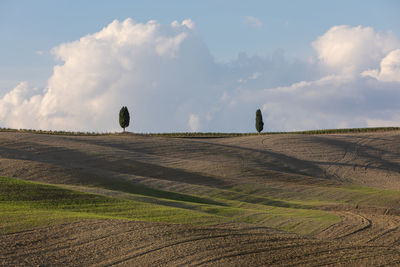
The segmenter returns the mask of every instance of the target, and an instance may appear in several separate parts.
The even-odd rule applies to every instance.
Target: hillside
[[[297,264],[347,262],[360,264],[374,260],[376,264],[391,263],[399,261],[400,223],[400,131],[326,134],[257,135],[219,138],[181,138],[162,136],[118,135],[81,136],[7,132],[0,132],[0,175],[8,178],[2,178],[0,228],[2,249],[0,253],[3,264],[21,263],[24,258],[39,264],[51,259],[56,263],[77,265],[98,264],[157,264],[171,255],[171,251],[181,251],[168,261],[169,265],[206,264],[253,261],[254,265],[289,263]],[[94,258],[88,261],[87,255],[100,254],[117,244],[121,248],[102,258]],[[68,259],[63,253],[71,249],[75,251]],[[233,244],[224,248],[224,238]],[[282,252],[269,256],[280,247]],[[42,236],[52,236],[47,242]],[[70,199],[82,199],[76,203]],[[157,257],[150,256],[157,251]],[[216,236],[210,239],[205,236]]]

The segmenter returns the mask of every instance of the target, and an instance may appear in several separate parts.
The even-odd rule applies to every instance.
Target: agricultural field
[[[315,131],[287,134],[161,134],[148,135],[124,134],[44,133],[3,129],[0,134],[0,265],[117,266],[309,266],[322,265],[391,266],[400,264],[400,131],[396,128]]]

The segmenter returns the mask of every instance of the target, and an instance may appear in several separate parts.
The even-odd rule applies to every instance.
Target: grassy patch
[[[77,212],[70,212],[62,210],[52,209],[40,209],[32,207],[29,203],[27,204],[21,203],[0,201],[0,234],[4,234],[22,231],[44,226],[65,223],[84,219],[93,218],[96,216],[89,216],[85,214]]]
[[[262,203],[268,205],[292,208],[311,209],[319,208],[318,206],[329,204],[347,204],[372,206],[381,207],[397,207],[400,200],[400,191],[376,188],[372,187],[355,185],[347,186],[326,186],[304,185],[293,185],[287,184],[283,187],[276,185],[268,185],[262,186],[245,184],[236,186],[225,192],[214,190],[212,197],[233,198],[240,201],[250,203]],[[210,196],[206,194],[201,195]]]
[[[180,201],[187,202],[191,202],[201,204],[224,205],[223,203],[204,197],[202,197],[181,193],[162,190],[147,187],[143,185],[133,184],[129,182],[117,180],[105,179],[100,178],[90,185],[123,192],[134,194],[144,195],[145,196],[161,198]]]
[[[155,221],[175,223],[190,223],[205,224],[221,222],[225,219],[215,216],[195,211],[160,205],[122,199],[106,197],[101,195],[84,193],[55,186],[9,178],[0,177],[0,232],[5,233],[23,230],[38,226],[67,221],[75,220],[85,218],[106,218],[127,219],[147,221]]]
[[[140,195],[130,194],[136,196],[136,200],[110,197],[67,189],[60,187],[10,178],[0,177],[0,233],[8,233],[30,229],[36,227],[83,219],[104,218],[176,223],[197,224],[214,224],[228,222],[243,222],[260,224],[305,234],[309,234],[339,221],[338,216],[325,212],[312,210],[277,207],[260,204],[251,205],[237,201],[227,201],[222,205],[172,200],[146,196],[147,199],[153,199],[155,203],[141,201]],[[214,203],[219,203],[221,199],[216,199]]]

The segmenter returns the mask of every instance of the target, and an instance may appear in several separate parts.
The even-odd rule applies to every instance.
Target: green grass
[[[11,233],[44,226],[85,219],[118,219],[189,224],[214,224],[230,222],[242,222],[259,224],[304,234],[311,234],[341,220],[338,216],[323,211],[277,207],[259,204],[248,204],[237,201],[227,201],[220,205],[167,199],[145,196],[147,198],[154,199],[154,204],[141,200],[140,195],[131,194],[137,200],[107,197],[102,195],[86,193],[57,186],[26,181],[12,178],[0,177],[0,233]],[[221,199],[216,199],[214,203],[219,203]]]
[[[387,207],[396,205],[400,199],[400,192],[363,186],[327,187],[307,186],[302,189],[298,187],[294,191],[290,188],[255,187],[248,185],[238,185],[229,189],[212,189],[200,186],[195,186],[185,194],[153,189],[117,181],[111,186],[111,182],[104,182],[102,187],[75,186],[75,190],[67,189],[60,186],[50,185],[11,178],[0,177],[0,233],[10,233],[50,225],[79,220],[94,219],[116,219],[205,225],[232,222],[250,223],[272,227],[305,235],[317,233],[328,226],[338,222],[340,218],[334,214],[319,210],[318,206],[332,204],[349,204]],[[82,192],[85,188],[93,190],[103,188],[111,192],[117,192],[116,197],[108,197],[103,195]],[[202,196],[193,195],[194,191]]]
[[[299,209],[316,209],[320,206],[334,204],[345,204],[369,206],[389,208],[397,208],[400,201],[400,191],[353,185],[349,186],[330,186],[302,185],[296,184],[291,187],[289,183],[283,187],[265,184],[264,186],[244,184],[234,186],[228,190],[214,189],[210,189],[198,187],[192,190],[198,192],[203,196],[214,199],[220,199],[240,201],[241,203],[260,204],[272,206]]]
[[[137,194],[152,197],[162,198],[166,199],[203,204],[223,205],[223,203],[218,202],[214,200],[202,197],[181,193],[162,190],[147,187],[143,185],[133,184],[129,182],[112,179],[99,178],[94,181],[88,181],[89,183],[87,185],[109,189],[133,194]]]
[[[127,219],[149,221],[158,221],[176,223],[191,223],[206,224],[218,222],[224,219],[211,215],[194,211],[153,204],[144,203],[136,201],[106,197],[101,195],[91,194],[66,189],[56,186],[32,182],[9,178],[0,177],[0,232],[5,233],[23,230],[33,227],[55,223],[80,219],[101,218]]]

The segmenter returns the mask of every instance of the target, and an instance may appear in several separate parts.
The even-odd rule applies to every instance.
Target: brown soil
[[[398,247],[393,247],[340,240],[321,240],[309,238],[302,238],[294,234],[286,233],[263,227],[259,227],[252,225],[223,225],[204,227],[194,226],[109,220],[107,221],[90,221],[67,224],[3,236],[0,242],[1,266],[19,265],[96,266],[202,266],[283,266],[287,265],[312,266],[339,264],[363,266],[367,265],[376,266],[384,264],[400,264],[400,252]]]
[[[58,136],[21,133],[0,133],[0,175],[57,184],[84,185],[99,179],[116,179],[172,191],[194,193],[210,187],[221,188],[230,188],[243,183],[262,186],[269,185],[285,188],[302,188],[315,186],[364,185],[382,188],[400,190],[400,132],[395,132],[377,133],[322,135],[281,135],[204,139],[149,137],[129,135],[113,136]],[[151,265],[190,266],[199,265],[241,266],[300,265],[308,266],[336,264],[363,266],[400,265],[400,219],[397,204],[386,207],[360,207],[348,205],[325,206],[320,208],[334,212],[342,217],[342,222],[332,226],[312,237],[303,237],[253,225],[221,225],[207,227],[109,220],[87,221],[67,224],[0,236],[0,262],[2,266],[17,265],[107,266],[112,265],[141,266]]]

